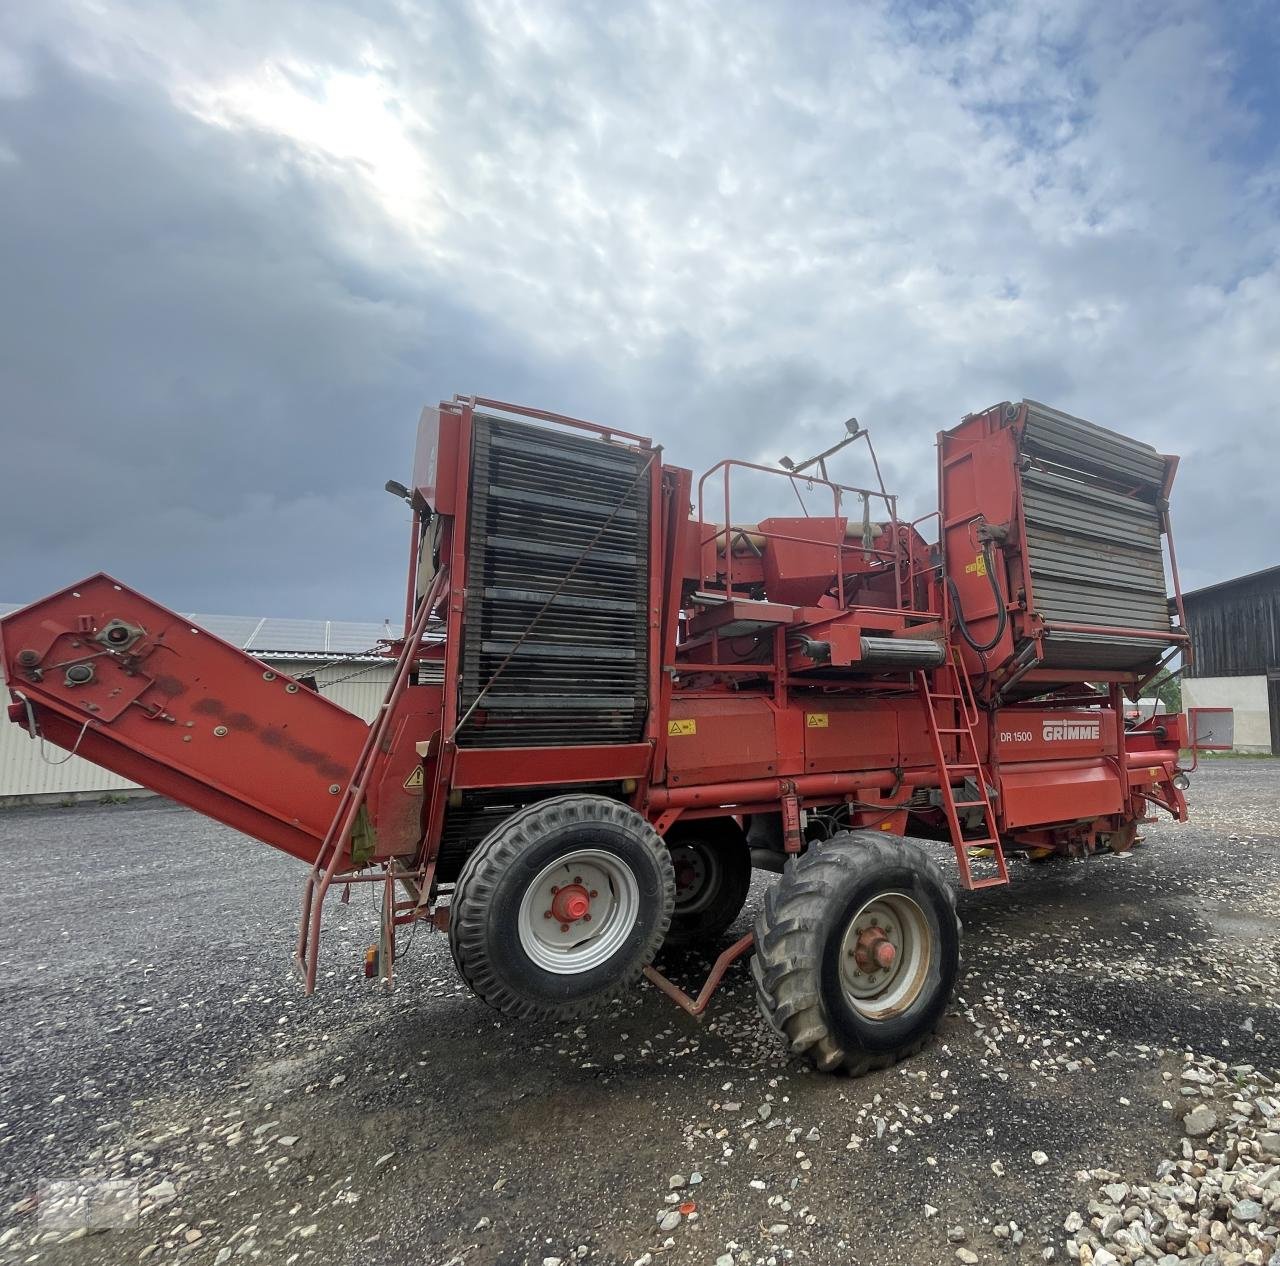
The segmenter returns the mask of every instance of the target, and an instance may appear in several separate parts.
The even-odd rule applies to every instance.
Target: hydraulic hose
[[[953,608],[956,627],[964,641],[979,655],[989,652],[999,643],[1007,628],[1008,615],[996,576],[992,545],[989,538],[983,545],[982,555],[987,576],[996,606],[997,620],[996,630],[988,642],[980,643],[973,637],[966,623],[956,584],[953,578],[948,574],[947,584]]]

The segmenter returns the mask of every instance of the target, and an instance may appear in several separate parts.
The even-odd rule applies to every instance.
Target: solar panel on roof
[[[335,653],[353,652],[366,650],[376,645],[379,639],[396,636],[400,630],[388,629],[385,624],[380,624],[349,622],[332,622],[330,626],[329,650]]]
[[[245,616],[205,615],[184,613],[183,618],[238,647],[243,647],[252,636],[259,622],[258,618]]]

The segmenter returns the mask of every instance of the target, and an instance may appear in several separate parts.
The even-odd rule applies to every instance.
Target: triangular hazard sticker
[[[424,776],[422,766],[417,766],[411,771],[402,784],[405,790],[419,790],[423,788],[424,782]]]

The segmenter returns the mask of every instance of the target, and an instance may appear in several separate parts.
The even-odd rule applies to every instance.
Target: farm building
[[[1184,708],[1232,709],[1232,747],[1240,752],[1280,754],[1280,565],[1184,594],[1186,617],[1194,648],[1194,660],[1182,673]]]
[[[383,624],[371,623],[188,614],[192,622],[256,656],[273,668],[291,676],[313,674],[323,695],[368,720],[376,713],[385,693],[395,661],[369,654],[380,639],[398,634]],[[115,795],[152,794],[108,771],[32,739],[18,726],[0,723],[0,804],[55,802]],[[0,616],[17,609],[17,605],[0,603]]]

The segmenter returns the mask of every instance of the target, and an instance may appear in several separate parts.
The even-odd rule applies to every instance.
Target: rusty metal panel
[[[18,726],[0,724],[0,801],[9,798],[79,796],[141,790],[139,784],[48,744],[44,750]],[[386,693],[394,664],[389,660],[372,665],[345,662],[316,669],[313,660],[263,656],[263,663],[297,678],[314,670],[323,696],[366,721],[373,720]]]
[[[883,707],[871,708],[864,704],[844,702],[828,697],[805,705],[805,771],[809,773],[827,773],[861,769],[891,769],[901,764],[897,711]]]

